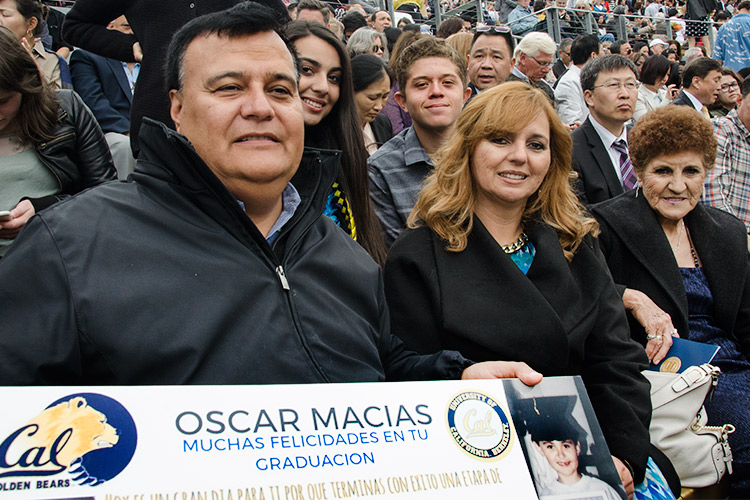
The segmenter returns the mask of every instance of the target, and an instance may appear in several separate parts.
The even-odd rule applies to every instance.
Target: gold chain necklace
[[[528,238],[524,231],[522,232],[518,239],[510,245],[505,246],[501,246],[502,250],[507,254],[513,253],[521,249],[525,245],[528,240]]]

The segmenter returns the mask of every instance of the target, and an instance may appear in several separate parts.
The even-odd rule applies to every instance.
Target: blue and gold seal
[[[452,437],[458,446],[466,453],[474,457],[485,460],[498,460],[504,457],[511,449],[514,438],[514,430],[505,410],[493,399],[486,394],[476,391],[465,391],[454,396],[447,406],[447,425]]]

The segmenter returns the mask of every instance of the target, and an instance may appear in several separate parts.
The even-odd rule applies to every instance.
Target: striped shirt
[[[406,221],[416,202],[422,183],[433,168],[433,164],[420,142],[413,127],[408,127],[381,146],[368,160],[369,190],[375,212],[381,223],[386,243],[389,247],[405,227]]]
[[[714,118],[712,122],[718,143],[716,163],[713,169],[709,171],[704,184],[703,202],[739,217],[750,230],[750,131],[739,118],[736,110],[732,110],[726,117]]]

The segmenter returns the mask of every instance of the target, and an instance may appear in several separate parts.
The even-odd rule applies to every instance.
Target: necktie
[[[633,169],[631,161],[628,154],[627,145],[624,140],[618,139],[611,145],[615,150],[620,153],[619,168],[621,175],[623,188],[627,191],[634,188],[637,184],[637,179]]]
[[[702,107],[702,112],[705,117],[709,119],[711,119],[711,116],[709,111],[707,107],[705,106]]]

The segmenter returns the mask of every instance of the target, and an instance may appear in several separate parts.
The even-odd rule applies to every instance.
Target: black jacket
[[[623,188],[608,152],[608,148],[604,145],[599,135],[591,122],[592,117],[588,116],[582,125],[572,132],[573,146],[573,162],[572,166],[579,177],[574,181],[575,189],[581,200],[584,204],[592,204],[609,199],[623,192]]]
[[[644,350],[630,339],[622,303],[614,287],[595,240],[589,238],[581,246],[571,262],[565,260],[556,232],[549,226],[538,224],[527,226],[526,232],[537,250],[533,263],[526,277],[494,240],[476,216],[474,227],[469,235],[467,248],[461,252],[449,252],[440,238],[427,227],[406,230],[391,248],[385,268],[386,295],[391,313],[393,331],[402,338],[408,347],[424,354],[452,348],[475,360],[499,359],[525,362],[546,376],[581,375],[602,428],[611,453],[632,464],[637,482],[643,479],[649,448],[648,429],[651,409],[648,383],[639,372],[648,365]]]
[[[615,282],[619,285],[641,291],[647,295],[662,309],[669,314],[681,337],[689,338],[688,305],[682,277],[670,246],[653,210],[643,196],[636,198],[632,191],[592,207],[592,212],[599,222],[602,230],[600,237],[602,248]],[[714,318],[716,325],[733,337],[746,357],[750,358],[750,263],[748,259],[746,230],[744,224],[732,215],[714,208],[698,204],[684,219],[697,253],[701,260],[714,300]],[[643,344],[647,343],[643,327],[628,313],[632,337]]]
[[[52,134],[52,138],[34,142],[34,149],[41,162],[53,173],[60,187],[60,194],[56,195],[30,199],[36,212],[85,189],[117,178],[113,161],[107,143],[101,130],[94,117],[78,95],[70,90],[59,90],[56,95],[59,104],[58,113],[58,122]]]
[[[402,342],[389,333],[389,321],[380,270],[362,248],[321,212],[336,170],[338,152],[307,151],[293,181],[302,202],[272,248],[226,189],[194,151],[184,137],[155,122],[145,121],[142,131],[142,154],[129,181],[109,183],[49,208],[31,220],[0,265],[0,385],[241,384],[331,382],[458,378],[468,362],[455,352],[421,357],[405,351]]]

